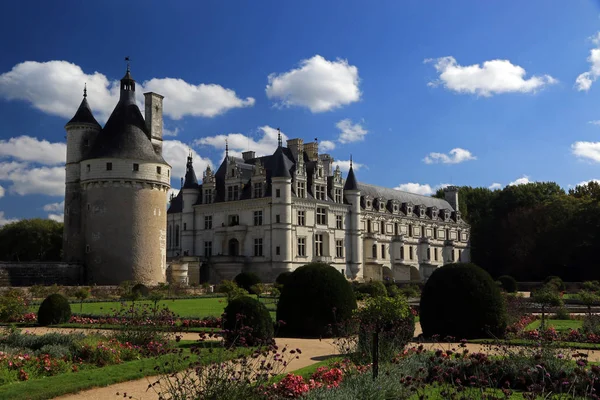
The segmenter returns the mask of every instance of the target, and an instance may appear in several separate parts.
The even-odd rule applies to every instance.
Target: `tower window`
[[[409,246],[409,259],[412,260],[413,260],[414,256],[413,246]]]
[[[85,251],[87,252],[85,253],[89,253],[91,252],[90,245],[86,245]]]
[[[106,165],[106,169],[107,171],[111,171],[112,169],[112,162],[107,162]]]
[[[86,166],[86,171],[89,172],[91,171],[91,166],[92,165],[88,164]]]
[[[156,167],[156,172],[157,174],[161,174],[161,167],[159,166]]]
[[[372,249],[372,258],[376,259],[377,257],[377,248],[376,244],[373,244]]]
[[[274,222],[279,223],[280,223],[280,215],[278,214],[274,217],[276,217],[276,221]]]
[[[186,231],[187,229],[187,225],[185,222],[183,225],[183,230]]]
[[[84,146],[87,147],[89,146],[89,139],[85,139],[87,140],[84,140]]]
[[[133,165],[133,170],[134,172],[138,172],[139,170],[139,164],[135,163]]]
[[[277,198],[281,197],[281,193],[280,189],[276,189],[276,196]]]
[[[280,246],[276,246],[276,255],[280,255]]]

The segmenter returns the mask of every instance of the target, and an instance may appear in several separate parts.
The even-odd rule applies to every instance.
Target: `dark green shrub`
[[[248,294],[248,291],[239,287],[234,281],[224,280],[218,285],[217,289],[219,293],[225,293],[228,301],[229,301],[240,296],[244,296]]]
[[[61,295],[56,293],[47,297],[41,304],[38,311],[38,321],[39,325],[44,326],[64,323],[68,322],[71,316],[71,309],[67,299]]]
[[[262,283],[260,278],[255,274],[251,272],[243,272],[239,274],[234,278],[235,283],[241,288],[249,292],[249,293],[256,294],[252,290],[252,286],[257,284]]]
[[[402,293],[396,284],[390,284],[386,286],[387,292],[387,296],[392,298],[397,296],[402,295]]]
[[[498,278],[499,283],[500,281],[501,287],[502,289],[509,293],[513,293],[517,292],[518,288],[518,285],[516,280],[511,276],[507,275],[503,275]]]
[[[403,349],[406,345],[414,336],[415,322],[414,317],[404,296],[400,296],[392,298],[380,296],[366,300],[365,305],[358,310],[357,315],[360,325],[359,332],[358,353],[367,360],[372,360],[373,333],[378,333],[379,337],[379,355],[381,360],[389,361]]]
[[[505,332],[507,321],[505,305],[500,290],[487,272],[473,264],[467,263],[446,264],[435,270],[429,278],[422,291],[420,306],[420,321],[424,336],[429,337],[437,334],[443,338],[447,336],[454,336],[457,340],[487,337],[502,337]]]
[[[369,295],[369,297],[387,296],[387,290],[383,282],[379,281],[371,281],[371,282],[360,284],[355,287],[355,291],[356,290],[360,293]]]
[[[277,308],[277,321],[284,321],[285,325],[281,328],[288,334],[304,336],[324,336],[332,333],[332,327],[351,318],[353,310],[357,308],[355,295],[349,283],[338,270],[324,263],[311,263],[295,270],[281,292]]]
[[[225,341],[228,345],[244,345],[253,346],[270,343],[273,338],[274,333],[273,322],[269,312],[263,303],[253,298],[246,296],[240,296],[230,301],[224,311],[224,317]]]
[[[141,283],[138,283],[131,288],[132,293],[137,295],[137,297],[146,297],[149,295],[150,291],[148,287]]]
[[[584,317],[581,330],[585,335],[591,334],[600,335],[600,315],[596,314],[589,314]]]
[[[402,288],[401,291],[404,296],[408,298],[419,298],[421,294],[421,292],[419,286],[412,284]]]
[[[582,286],[584,290],[591,292],[596,292],[600,291],[600,282],[596,280],[594,281],[585,281]]]
[[[555,287],[559,291],[564,291],[566,287],[563,281],[560,277],[556,276],[548,276],[543,282],[544,285],[551,285]]]
[[[275,283],[281,287],[285,285],[292,273],[293,272],[287,271],[279,274],[276,279]]]

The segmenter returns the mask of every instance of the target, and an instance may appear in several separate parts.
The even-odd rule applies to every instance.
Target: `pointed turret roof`
[[[344,186],[344,190],[358,190],[358,185],[353,170],[352,161],[352,157],[350,160],[350,168]]]
[[[290,169],[292,168],[293,164],[289,158],[284,154],[282,146],[280,145],[275,152],[272,157],[272,177],[278,177],[291,178]]]
[[[84,94],[83,99],[77,111],[73,117],[66,125],[81,123],[85,123],[95,125],[100,128],[101,128],[100,124],[96,120],[87,101],[87,90],[84,86]]]
[[[191,153],[190,154],[187,159],[186,171],[184,183],[182,188],[185,189],[194,189],[198,188],[198,182],[193,166],[192,158]]]

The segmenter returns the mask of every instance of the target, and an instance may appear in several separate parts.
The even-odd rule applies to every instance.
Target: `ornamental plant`
[[[242,345],[255,346],[261,344],[267,344],[271,342],[273,338],[274,332],[273,322],[269,312],[263,303],[253,298],[246,296],[242,296],[230,301],[224,311],[223,317],[224,323],[224,338],[227,345]]]
[[[541,308],[541,320],[540,329],[544,330],[545,326],[545,315],[549,307],[562,306],[563,302],[558,291],[557,284],[549,283],[532,293],[531,297],[534,302],[540,304]]]
[[[67,299],[63,296],[57,293],[55,293],[47,297],[41,304],[38,311],[38,321],[39,325],[44,326],[64,323],[68,322],[71,316],[71,309]]]

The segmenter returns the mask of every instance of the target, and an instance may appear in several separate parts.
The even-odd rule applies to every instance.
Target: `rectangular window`
[[[280,255],[280,246],[276,246],[276,255]]]
[[[228,218],[228,225],[231,226],[235,226],[239,225],[239,215],[229,215]]]
[[[386,248],[385,244],[382,244],[381,247],[381,258],[384,259],[386,258]]]
[[[85,248],[86,252],[86,253],[90,253],[91,252],[90,245],[86,245],[86,250]]]
[[[208,257],[212,256],[212,241],[207,241],[205,242],[204,243],[204,256],[208,258]]]
[[[212,216],[205,216],[204,219],[204,229],[212,229]]]
[[[344,251],[343,240],[336,240],[336,257],[341,258],[344,256]]]
[[[238,200],[239,198],[239,188],[238,186],[234,186],[233,189],[233,200]]]
[[[278,214],[274,217],[276,217],[276,223],[280,223],[280,215]]]
[[[413,260],[414,256],[413,247],[411,246],[409,246],[409,259],[412,260]]]
[[[398,223],[395,223],[394,226],[394,233],[397,237],[399,234],[399,227]]]
[[[316,190],[315,196],[317,200],[326,200],[326,195],[325,186],[323,185],[315,185],[315,192]]]
[[[139,164],[135,163],[133,165],[133,170],[134,172],[138,172],[139,170]]]
[[[239,194],[239,187],[237,186],[228,186],[228,199],[229,201],[233,201],[238,200]]]
[[[317,207],[316,212],[317,221],[316,223],[320,225],[326,225],[327,223],[327,221],[326,208],[322,207]]]
[[[400,258],[403,259],[405,258],[405,250],[403,245],[400,249]]]
[[[161,174],[162,170],[160,166],[157,166],[156,168],[156,172],[157,174]]]
[[[437,261],[438,261],[438,250],[436,247],[434,250],[434,260]]]
[[[106,169],[107,171],[111,171],[112,169],[112,162],[107,162],[106,165]]]
[[[297,220],[299,221],[296,223],[300,226],[304,226],[306,222],[305,215],[305,211],[301,210],[303,211],[298,211]]]
[[[412,237],[413,235],[413,228],[412,224],[409,224],[408,229],[408,233],[409,237]]]
[[[263,254],[263,239],[261,238],[255,238],[254,241],[254,256],[262,256]]]
[[[298,182],[297,185],[297,196],[301,198],[307,197],[306,196],[306,186],[305,182]]]
[[[453,248],[451,251],[451,261],[455,261],[455,252]]]
[[[184,223],[183,226],[183,230],[186,231],[187,229],[187,223]]]
[[[433,235],[434,239],[438,239],[438,230],[435,226],[433,230]]]
[[[213,197],[212,194],[212,189],[205,189],[204,202],[206,204],[211,204],[212,202]]]
[[[86,168],[87,172],[90,172],[91,170],[91,165],[89,164],[87,164]]]
[[[259,182],[254,184],[254,196],[255,198],[259,198],[262,197],[262,183]]]
[[[276,189],[276,197],[279,198],[281,197],[281,193],[280,189]]]
[[[337,203],[342,203],[342,189],[335,189],[334,192],[334,201]]]
[[[263,216],[262,210],[258,211],[254,211],[254,224],[255,226],[259,226],[263,224],[262,220]]]
[[[323,243],[323,234],[315,234],[315,256],[321,256],[325,255],[323,253],[324,248]]]
[[[422,226],[421,229],[421,237],[426,237],[426,231],[425,226]]]
[[[342,215],[336,215],[336,227],[337,229],[341,229],[343,228],[343,224]]]
[[[302,237],[298,238],[298,256],[302,256],[302,257],[306,256],[306,238]]]
[[[430,260],[431,258],[431,250],[429,247],[427,250],[427,260]]]

